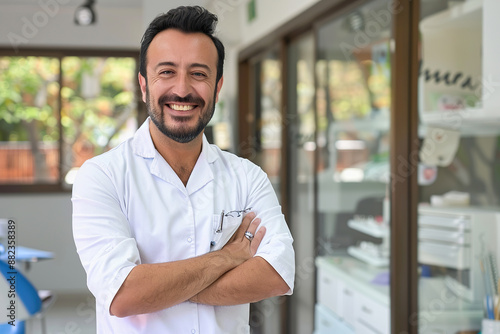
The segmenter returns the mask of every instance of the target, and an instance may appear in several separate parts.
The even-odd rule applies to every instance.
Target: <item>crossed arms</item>
[[[110,306],[110,313],[116,316],[121,317],[153,312],[176,305],[187,300],[198,303],[213,305],[233,305],[254,302],[271,297],[285,294],[290,289],[282,278],[266,260],[258,256],[254,257],[258,247],[266,232],[265,226],[257,230],[261,220],[255,217],[255,213],[249,213],[244,218],[239,228],[226,245],[220,250],[196,257],[184,260],[155,264],[140,264],[133,268],[116,294]],[[243,235],[248,230],[256,236],[250,243]]]
[[[264,173],[259,169],[243,164],[237,171],[241,180],[251,179],[250,187],[243,190],[250,197],[245,199],[246,205],[258,208],[262,222],[251,212],[244,217],[237,231],[222,249],[199,256],[194,256],[177,261],[141,263],[137,241],[148,245],[142,250],[144,258],[165,258],[152,253],[154,249],[163,247],[162,238],[148,238],[151,226],[160,226],[152,209],[145,210],[146,202],[149,208],[151,195],[142,193],[141,189],[155,186],[153,182],[146,184],[148,179],[138,184],[121,178],[124,162],[111,155],[83,164],[73,188],[73,232],[78,253],[87,274],[88,286],[100,305],[112,315],[119,317],[155,312],[188,301],[210,305],[231,305],[244,304],[291,292],[293,288],[294,256],[291,237],[272,187]],[[145,221],[134,233],[128,219],[139,219]],[[135,174],[145,174],[149,166],[141,164],[136,167]],[[165,198],[170,198],[176,187],[169,187],[160,194]],[[247,229],[255,235],[251,243],[243,236]],[[119,195],[135,193],[132,199]],[[163,203],[155,203],[161,208]]]

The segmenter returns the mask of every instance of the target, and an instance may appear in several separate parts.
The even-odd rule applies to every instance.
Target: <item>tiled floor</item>
[[[47,334],[96,334],[95,319],[95,300],[91,294],[69,295],[58,295],[55,300],[54,304],[47,309],[45,317],[46,331]],[[27,322],[27,327],[26,334],[39,334],[43,333],[41,329],[41,320],[36,318]]]

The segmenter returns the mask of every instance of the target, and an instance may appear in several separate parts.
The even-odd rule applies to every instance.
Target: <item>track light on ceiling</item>
[[[348,27],[349,30],[353,32],[357,32],[363,30],[365,27],[365,18],[361,12],[359,11],[355,11],[346,16],[346,23]]]
[[[87,0],[83,5],[77,8],[75,13],[74,20],[76,25],[88,26],[89,25],[96,23],[96,14],[92,6],[94,5],[95,1],[93,0]]]

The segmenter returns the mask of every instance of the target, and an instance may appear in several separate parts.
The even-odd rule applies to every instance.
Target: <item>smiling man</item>
[[[89,288],[96,298],[97,333],[249,333],[249,303],[274,296],[292,293],[295,269],[292,239],[271,184],[260,168],[249,162],[208,143],[203,133],[213,114],[223,80],[224,46],[213,34],[218,19],[204,8],[183,6],[158,16],[146,30],[141,43],[140,72],[138,76],[143,100],[147,106],[149,117],[132,138],[111,151],[89,160],[81,167],[73,188],[73,231],[78,253],[86,271]]]

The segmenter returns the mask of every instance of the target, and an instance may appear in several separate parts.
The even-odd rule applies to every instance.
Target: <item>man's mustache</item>
[[[158,99],[158,103],[160,106],[169,103],[177,102],[180,103],[191,103],[201,106],[199,107],[203,107],[205,103],[203,99],[199,97],[189,94],[184,97],[181,97],[177,95],[173,94],[166,94],[168,95],[163,95]]]

